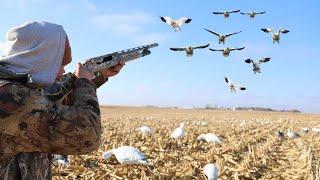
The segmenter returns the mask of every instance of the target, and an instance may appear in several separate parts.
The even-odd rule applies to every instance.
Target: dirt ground
[[[70,156],[71,162],[69,166],[59,166],[54,168],[54,179],[206,179],[202,171],[203,166],[209,163],[214,163],[219,169],[219,179],[320,179],[320,135],[310,130],[316,127],[320,128],[320,115],[310,114],[248,111],[229,111],[182,109],[168,109],[145,107],[123,107],[110,106],[101,108],[102,112],[102,121],[104,128],[102,143],[99,149],[91,154],[78,156]],[[124,145],[133,146],[145,154],[150,165],[121,165],[114,157],[107,161],[101,158],[103,152]],[[196,140],[199,135],[205,133],[213,133],[219,136],[222,141],[219,145]],[[184,121],[186,134],[184,138],[179,140],[171,138],[170,134]],[[153,133],[149,136],[143,135],[135,129],[145,124],[153,129]],[[286,134],[289,128],[299,133],[301,137],[294,139],[288,138]],[[285,137],[280,139],[275,134],[278,129],[285,131]],[[309,133],[303,133],[301,128],[309,128]]]

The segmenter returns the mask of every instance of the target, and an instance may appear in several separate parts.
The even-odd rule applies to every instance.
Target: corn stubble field
[[[320,135],[313,132],[301,133],[302,128],[306,127],[310,129],[314,127],[320,127],[320,115],[313,115],[293,113],[232,111],[177,109],[144,108],[132,107],[101,107],[102,113],[102,120],[104,128],[102,143],[100,149],[88,155],[70,156],[71,162],[68,167],[59,165],[53,169],[54,179],[206,179],[202,171],[203,166],[209,163],[214,163],[219,169],[219,179],[320,179]],[[103,152],[124,145],[132,146],[143,152],[151,165],[147,166],[141,165],[121,165],[114,157],[106,161],[101,158]],[[216,133],[222,140],[222,144],[212,144],[196,140],[197,136],[206,133]],[[172,139],[170,135],[174,129],[178,127],[181,122],[185,122],[186,136],[180,140]],[[143,125],[148,125],[154,130],[150,136],[143,136],[136,129]],[[301,138],[289,139],[286,135],[288,127],[301,134]],[[279,128],[285,131],[285,137],[280,140],[275,134]]]

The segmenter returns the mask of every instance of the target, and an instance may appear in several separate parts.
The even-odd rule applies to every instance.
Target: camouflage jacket
[[[74,100],[71,106],[64,105],[57,102],[53,102],[46,98],[40,90],[34,89],[20,83],[12,81],[9,76],[0,72],[0,180],[23,179],[51,179],[51,153],[60,154],[84,154],[97,149],[100,144],[101,138],[101,132],[100,111],[98,101],[96,94],[96,88],[105,82],[104,78],[98,77],[92,82],[86,79],[79,78],[75,80],[73,94]]]

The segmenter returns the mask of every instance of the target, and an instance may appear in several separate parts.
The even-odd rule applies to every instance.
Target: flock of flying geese
[[[107,160],[114,155],[118,161],[122,164],[135,164],[150,165],[146,159],[145,155],[137,149],[133,147],[129,146],[122,146],[117,148],[109,150],[103,153],[102,158]],[[185,17],[175,20],[167,16],[163,16],[165,17],[160,17],[162,21],[168,24],[173,28],[175,32],[181,31],[180,27],[184,24],[191,23],[192,19]],[[203,167],[203,172],[209,180],[216,180],[218,176],[218,169],[214,164],[210,163]],[[257,60],[254,60],[250,58],[245,60],[245,63],[252,64],[254,74],[261,73],[260,65],[269,61],[272,58],[268,57]],[[256,15],[265,14],[265,12],[252,12],[244,13],[239,10],[234,11],[214,12],[212,13],[218,15],[223,15],[225,19],[229,18],[231,14],[239,13],[243,15],[247,15],[251,18],[255,18]],[[273,43],[279,43],[281,33],[284,34],[288,33],[289,31],[285,29],[281,29],[276,31],[271,28],[262,28],[261,30],[267,33],[271,33]],[[194,46],[183,47],[177,48],[170,48],[170,50],[175,51],[185,51],[188,58],[194,54],[194,49],[204,49],[210,46],[207,43],[206,45]],[[205,141],[209,143],[221,143],[220,138],[216,135],[212,133],[208,133],[206,134],[202,134],[197,137],[197,141]],[[242,31],[227,34],[223,34],[212,31],[213,30],[203,29],[218,37],[218,44],[225,44],[226,38],[241,33]],[[185,126],[182,122],[179,127],[174,130],[171,134],[171,138],[178,139],[182,139],[185,135]],[[239,51],[245,49],[245,47],[235,48],[227,47],[223,49],[215,49],[209,48],[209,50],[214,51],[221,51],[224,57],[228,57],[232,51]],[[228,85],[230,89],[234,93],[239,90],[242,91],[246,89],[246,88],[242,86],[238,86],[229,79],[230,78],[225,77],[225,81]],[[64,155],[55,155],[55,160],[62,164],[69,164],[69,160],[68,156]],[[147,126],[143,126],[135,130],[141,131],[140,132],[145,135],[149,135],[152,133],[152,129]],[[301,136],[295,132],[289,131],[287,134],[289,138],[295,138]],[[279,130],[278,130],[276,134],[279,138],[284,136],[284,132]],[[304,132],[308,130],[304,130]]]
[[[187,17],[182,17],[179,19],[173,19],[168,16],[161,16],[160,19],[169,25],[173,28],[175,32],[181,31],[180,27],[184,24],[188,24],[193,20]],[[257,14],[258,15],[265,14],[265,11],[261,12],[257,12],[253,11],[245,13],[238,10],[232,10],[234,11],[213,12],[213,14],[218,15],[223,15],[225,19],[229,18],[231,14],[239,13],[243,15],[247,15],[251,18],[255,18]],[[271,57],[267,57],[262,59],[254,60],[250,58],[245,60],[244,62],[252,65],[254,74],[261,73],[261,64],[271,61]],[[261,32],[262,31],[266,33],[270,33],[273,41],[273,43],[280,43],[280,34],[285,34],[290,31],[282,28],[277,31],[272,28],[261,28]],[[210,44],[205,45],[191,46],[174,48],[170,48],[170,50],[175,51],[185,51],[187,56],[188,57],[192,57],[195,49],[203,49],[208,48]],[[224,45],[227,38],[234,35],[241,33],[242,31],[226,34],[219,33],[205,28],[203,29],[214,35],[218,38],[218,43]],[[240,51],[246,48],[242,47],[236,48],[227,47],[220,49],[214,49],[210,48],[208,49],[214,52],[220,51],[224,57],[228,57],[232,51]],[[234,93],[240,90],[241,91],[246,90],[246,88],[242,86],[238,86],[225,76],[225,81],[229,87],[232,93]]]

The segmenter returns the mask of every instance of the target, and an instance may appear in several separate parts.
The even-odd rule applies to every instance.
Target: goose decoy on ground
[[[279,29],[279,31],[275,31],[274,29],[270,28],[264,28],[260,29],[264,32],[269,33],[271,33],[272,39],[274,44],[275,42],[279,43],[280,39],[280,34],[283,33],[281,34],[285,34],[291,31],[281,28],[283,29]]]
[[[263,63],[265,63],[271,60],[271,58],[269,57],[267,58],[263,58],[256,62],[251,59],[250,58],[245,60],[245,62],[249,64],[252,63],[253,67],[253,70],[254,74],[259,73],[261,73],[261,70],[260,65]]]
[[[278,130],[276,133],[276,136],[281,139],[282,138],[284,138],[284,132],[279,129]]]
[[[206,176],[208,180],[217,180],[218,176],[218,168],[213,164],[212,163],[205,165],[203,168],[203,172],[205,176]]]
[[[172,138],[178,139],[183,138],[185,134],[184,123],[182,123],[181,122],[180,127],[176,128],[171,135]]]
[[[175,51],[185,51],[187,56],[187,57],[191,57],[193,54],[193,50],[196,49],[201,49],[206,48],[210,45],[208,43],[207,45],[199,46],[192,46],[181,48],[170,48],[170,50]]]
[[[245,49],[245,47],[239,48],[232,48],[226,47],[228,48],[220,49],[213,49],[209,48],[209,50],[214,51],[221,51],[224,57],[228,57],[229,56],[231,51],[237,50],[241,50]]]
[[[302,132],[304,133],[308,133],[309,132],[309,128],[304,127],[303,129],[302,127]]]
[[[217,12],[213,12],[213,14],[218,15],[224,15],[225,20],[226,19],[229,18],[230,14],[233,13],[237,13],[241,11],[239,10],[235,10],[233,11],[229,11]]]
[[[250,11],[252,12],[245,13],[241,12],[242,15],[249,15],[250,18],[255,18],[256,15],[260,14],[264,14],[265,12],[266,11],[260,12],[256,12]]]
[[[297,138],[301,136],[297,133],[290,130],[292,129],[289,129],[287,133],[287,136],[292,139],[295,138]]]
[[[175,31],[176,32],[181,30],[180,27],[181,25],[186,23],[186,24],[190,23],[192,19],[191,19],[187,17],[181,17],[180,19],[174,20],[170,17],[166,16],[162,17],[162,16],[160,17],[162,21],[170,25]]]
[[[222,34],[209,30],[205,28],[204,27],[205,30],[217,36],[218,36],[219,45],[220,43],[225,44],[225,39],[228,37],[242,32],[243,31],[239,31],[234,33],[226,34]]]
[[[221,143],[221,141],[218,136],[212,133],[208,133],[206,134],[202,134],[197,137],[197,139],[198,141],[203,140],[204,140],[208,143]]]
[[[152,129],[148,126],[142,126],[136,129],[136,130],[140,131],[143,135],[150,135],[152,133]]]
[[[113,154],[121,164],[137,164],[148,165],[148,163],[143,153],[142,153],[137,149],[133,147],[129,146],[122,146],[115,149],[110,150],[103,153],[102,157],[104,160],[108,160]]]
[[[224,79],[225,77],[225,81],[228,85],[231,91],[231,92],[236,93],[237,90],[242,90],[240,91],[246,90],[246,88],[241,86],[238,86],[232,82],[225,76]]]
[[[54,163],[55,161],[59,163],[60,164],[65,165],[69,165],[70,164],[70,160],[68,156],[69,155],[61,155],[55,154],[54,153],[53,158]]]

